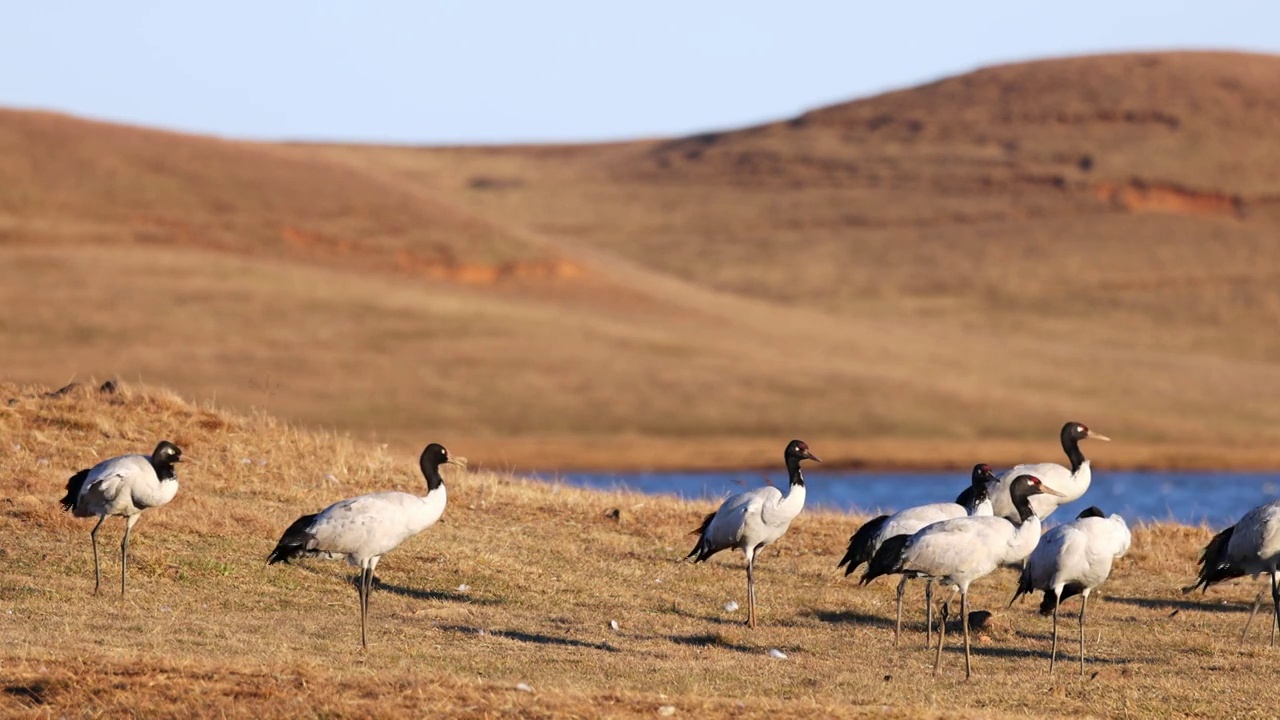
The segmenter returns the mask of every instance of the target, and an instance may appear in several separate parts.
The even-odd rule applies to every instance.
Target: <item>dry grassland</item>
[[[421,489],[412,457],[333,434],[301,430],[262,414],[238,416],[139,385],[105,395],[86,385],[54,398],[45,387],[0,384],[0,635],[0,714],[32,716],[274,716],[655,717],[668,705],[678,717],[1218,716],[1271,717],[1275,710],[1274,658],[1259,629],[1242,648],[1235,641],[1256,587],[1241,581],[1201,597],[1180,595],[1210,530],[1166,525],[1139,527],[1131,550],[1090,610],[1089,677],[1074,675],[1072,642],[1057,677],[1047,675],[1048,624],[1028,603],[1004,610],[1016,579],[1005,573],[977,583],[974,607],[995,610],[995,629],[976,644],[975,679],[965,684],[958,648],[946,652],[941,676],[929,677],[930,654],[922,647],[919,588],[911,592],[911,631],[901,649],[891,648],[892,582],[859,589],[833,567],[860,518],[833,513],[805,513],[760,564],[761,628],[751,633],[723,604],[743,600],[745,579],[740,557],[722,556],[698,567],[679,563],[708,504],[549,486],[488,469],[485,455],[451,442],[451,452],[469,457],[469,470],[445,474],[451,500],[443,522],[386,557],[371,602],[371,651],[358,653],[358,611],[349,568],[329,561],[268,568],[263,560],[286,523],[341,497],[376,489]],[[173,504],[147,513],[132,536],[129,595],[93,597],[88,521],[73,519],[56,505],[67,477],[78,468],[115,454],[148,450],[159,437],[179,442],[192,462],[179,468],[182,488]],[[104,526],[106,578],[118,571],[119,520]]]

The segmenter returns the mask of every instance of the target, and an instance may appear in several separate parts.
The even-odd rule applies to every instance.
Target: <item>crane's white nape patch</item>
[[[776,659],[783,660],[787,659],[787,655],[778,649],[774,648],[775,649],[770,649],[769,654],[770,657]]]

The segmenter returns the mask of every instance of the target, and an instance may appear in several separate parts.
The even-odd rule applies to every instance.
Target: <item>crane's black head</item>
[[[783,457],[789,462],[808,459],[817,462],[822,462],[818,457],[811,453],[808,446],[805,442],[798,440],[793,440],[788,444]]]
[[[180,448],[174,444],[166,440],[159,443],[155,448],[151,456],[153,464],[163,464],[170,465],[181,461],[182,452]]]
[[[432,465],[437,467],[443,464],[449,463],[451,459],[447,450],[444,446],[438,443],[430,443],[424,450],[419,461],[424,464],[430,463]]]
[[[444,482],[439,470],[440,466],[453,461],[445,447],[438,443],[431,443],[425,448],[420,457],[420,468],[426,479],[429,490],[435,490]]]
[[[175,478],[174,464],[181,462],[182,451],[179,447],[168,441],[161,441],[154,450],[151,456],[151,464],[160,480],[169,480]]]
[[[971,478],[971,483],[972,487],[985,489],[986,484],[997,479],[989,465],[984,463],[979,463],[973,467]]]
[[[1018,475],[1010,486],[1010,495],[1016,507],[1021,502],[1025,502],[1029,497],[1040,494],[1047,494],[1062,497],[1066,495],[1045,485],[1039,478],[1028,474]]]
[[[1068,422],[1063,427],[1060,434],[1061,439],[1065,447],[1069,443],[1073,444],[1087,438],[1105,441],[1110,441],[1109,437],[1093,432],[1085,424],[1074,422]]]

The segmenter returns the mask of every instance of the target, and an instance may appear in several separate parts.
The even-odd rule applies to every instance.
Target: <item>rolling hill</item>
[[[1280,283],[1280,57],[1224,53],[1161,53],[1059,59],[995,67],[750,128],[679,138],[592,145],[430,148],[231,142],[16,111],[0,113],[0,358],[13,381],[55,383],[74,376],[141,378],[233,406],[260,406],[291,419],[414,446],[425,434],[471,444],[468,454],[501,465],[548,468],[767,464],[779,435],[823,442],[837,461],[925,466],[1057,456],[1054,431],[1066,419],[1082,420],[1120,440],[1098,454],[1110,464],[1273,466],[1280,462]]]

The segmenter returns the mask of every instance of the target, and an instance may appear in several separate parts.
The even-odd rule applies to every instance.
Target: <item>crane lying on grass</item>
[[[1271,626],[1271,645],[1275,643],[1276,628],[1280,621],[1280,498],[1251,509],[1233,526],[1226,528],[1211,539],[1202,553],[1197,583],[1183,589],[1185,594],[1201,587],[1206,591],[1211,585],[1248,575],[1269,574],[1273,607],[1273,616]],[[1259,591],[1240,637],[1242,645],[1266,592],[1265,587]]]
[[[287,528],[267,560],[268,564],[308,557],[346,558],[351,565],[361,568],[358,584],[361,618],[361,647],[368,648],[366,634],[368,603],[375,568],[382,556],[435,523],[445,510],[447,495],[439,469],[443,464],[455,462],[441,444],[431,443],[421,454],[419,464],[429,489],[424,497],[393,491],[372,493],[340,501],[315,514],[301,516]]]
[[[784,460],[789,476],[789,488],[785,495],[775,487],[768,486],[734,495],[725,500],[715,512],[707,515],[699,528],[691,533],[699,535],[698,542],[686,558],[696,563],[704,561],[722,550],[739,549],[744,552],[747,563],[748,601],[748,627],[756,628],[754,572],[754,559],[760,551],[780,538],[787,530],[791,522],[802,510],[806,495],[805,482],[799,465],[802,460],[822,461],[809,451],[807,444],[799,440],[793,440],[785,447]]]
[[[1015,466],[1001,475],[998,480],[988,485],[988,494],[992,501],[994,514],[1018,523],[1018,512],[1012,501],[1010,490],[1011,483],[1019,476],[1026,474],[1039,478],[1045,487],[1054,489],[1056,493],[1040,495],[1032,499],[1032,507],[1038,517],[1043,520],[1048,517],[1061,505],[1072,502],[1084,495],[1091,483],[1091,465],[1079,449],[1079,441],[1086,439],[1109,441],[1108,437],[1095,433],[1086,426],[1075,422],[1067,422],[1060,431],[1060,442],[1070,462],[1070,467],[1054,463],[1023,464]]]
[[[1038,478],[1024,473],[1011,482],[1010,493],[1022,524],[1016,526],[1004,517],[960,517],[932,524],[909,536],[904,535],[887,539],[870,562],[861,582],[865,584],[881,575],[899,573],[938,579],[957,588],[961,596],[961,617],[964,636],[966,680],[971,676],[971,658],[968,616],[968,588],[972,582],[987,575],[1002,566],[1020,563],[1034,550],[1040,538],[1041,524],[1029,500],[1040,493],[1059,494],[1056,490],[1043,485]],[[933,672],[938,673],[949,608],[949,599],[943,604],[937,652]]]
[[[160,441],[150,456],[134,454],[111,458],[74,474],[66,483],[66,494],[60,502],[64,509],[72,512],[75,517],[99,517],[91,533],[95,575],[94,595],[99,594],[101,577],[96,534],[108,515],[125,517],[125,529],[121,545],[121,596],[125,593],[128,544],[131,530],[145,510],[167,504],[175,497],[179,486],[173,465],[181,461],[182,449],[168,441]]]
[[[1079,618],[1080,674],[1084,675],[1085,658],[1084,647],[1087,602],[1090,592],[1108,578],[1114,560],[1124,555],[1130,547],[1131,535],[1124,518],[1117,514],[1106,517],[1097,507],[1089,507],[1073,521],[1052,529],[1044,535],[1024,566],[1017,590],[1009,605],[1023,595],[1037,591],[1045,592],[1039,610],[1041,615],[1052,614],[1053,622],[1050,673],[1054,672],[1058,640],[1058,608],[1062,601],[1078,593],[1082,597]]]
[[[992,516],[992,505],[986,493],[987,484],[996,480],[989,464],[974,465],[971,475],[971,484],[954,503],[934,503],[907,508],[890,515],[882,515],[868,521],[850,538],[847,550],[837,567],[844,567],[846,576],[852,574],[862,564],[870,561],[876,552],[887,539],[901,535],[909,536],[933,523],[968,515],[979,516]],[[894,635],[894,646],[898,645],[901,627],[904,589],[911,575],[903,574],[896,591],[897,611]],[[931,645],[933,620],[932,605],[933,578],[929,578],[926,585],[926,642]]]

